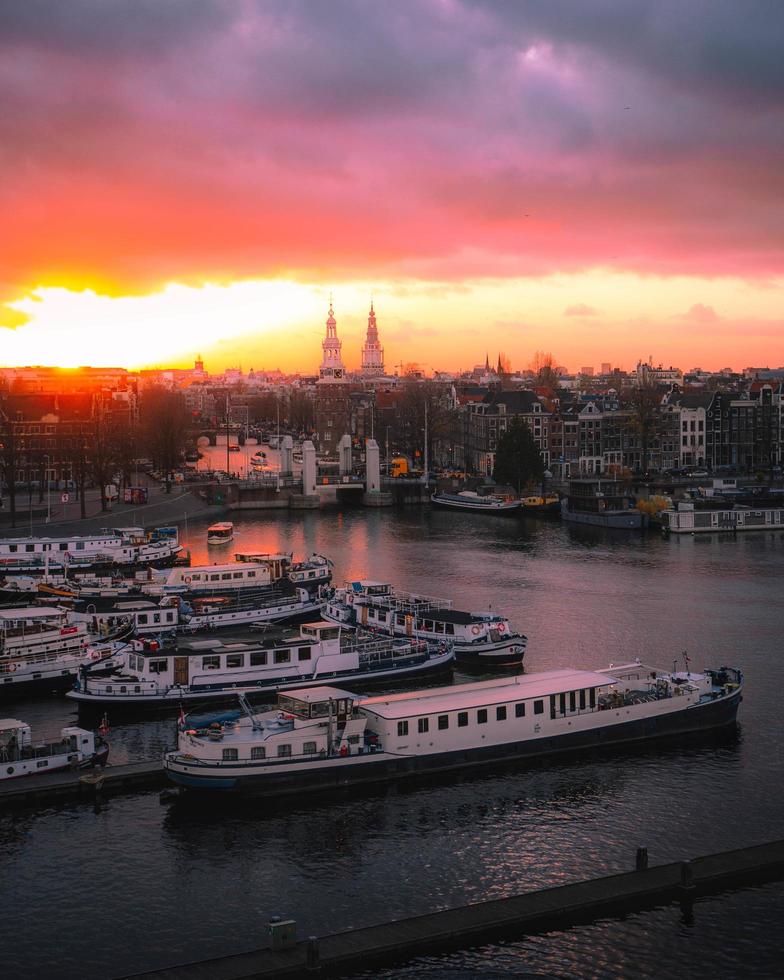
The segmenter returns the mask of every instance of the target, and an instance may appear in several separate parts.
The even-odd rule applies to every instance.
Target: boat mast
[[[226,400],[226,467],[227,477],[230,473],[229,448],[229,394],[227,389]]]

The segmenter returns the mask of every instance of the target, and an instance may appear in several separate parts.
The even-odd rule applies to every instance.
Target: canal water
[[[206,546],[206,522],[182,529],[195,562],[227,560],[236,550],[318,552],[333,558],[335,579],[387,578],[401,588],[446,597],[459,608],[502,610],[529,638],[527,670],[568,666],[599,667],[637,657],[668,669],[688,651],[693,666],[740,664],[748,682],[737,731],[673,746],[648,745],[407,787],[358,792],[348,799],[234,802],[160,804],[157,792],[112,798],[98,809],[77,805],[0,815],[0,947],[6,976],[108,977],[253,948],[264,942],[264,923],[271,913],[296,918],[300,935],[320,934],[632,868],[636,847],[646,845],[654,864],[783,837],[784,807],[782,736],[782,657],[784,536],[765,535],[670,538],[413,508],[408,510],[349,509],[236,517],[236,539],[222,550]],[[694,977],[781,976],[784,887],[773,885],[696,902],[692,919],[674,907],[571,930],[422,960],[380,974],[387,977],[559,976]],[[154,758],[175,742],[173,719],[111,725],[113,760]],[[54,735],[74,717],[69,701],[32,701],[6,706],[3,712],[29,721],[40,735]]]

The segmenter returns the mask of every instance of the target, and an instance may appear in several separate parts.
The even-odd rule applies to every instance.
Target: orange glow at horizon
[[[211,374],[233,366],[313,375],[318,370],[329,292],[333,293],[344,362],[351,369],[357,367],[365,335],[370,294],[374,297],[388,374],[401,362],[421,364],[427,372],[466,370],[503,351],[516,369],[527,368],[536,350],[549,351],[570,370],[606,362],[627,369],[648,356],[661,363],[715,370],[723,367],[776,366],[784,363],[784,323],[778,314],[784,282],[643,276],[600,270],[531,279],[479,279],[456,282],[405,280],[378,283],[346,282],[328,286],[307,285],[291,280],[252,280],[197,286],[170,283],[157,292],[127,296],[42,286],[5,306],[25,322],[13,329],[0,329],[0,366],[49,365],[56,366],[185,367],[201,352]]]

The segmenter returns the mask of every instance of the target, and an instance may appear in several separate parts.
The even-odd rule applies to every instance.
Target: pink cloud
[[[598,315],[598,311],[593,307],[583,303],[571,305],[564,310],[564,316],[589,317]]]

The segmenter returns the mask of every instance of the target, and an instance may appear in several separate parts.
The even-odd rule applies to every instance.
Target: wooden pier
[[[118,793],[163,787],[167,783],[161,760],[84,770],[56,772],[23,776],[3,782],[0,786],[0,811],[16,806],[47,805],[54,802],[93,802],[96,798]]]
[[[678,902],[688,907],[696,897],[784,877],[784,840],[650,868],[645,851],[637,851],[638,870],[470,905],[307,940],[292,941],[287,948],[264,948],[132,976],[152,980],[239,980],[243,978],[296,977],[338,974],[406,960],[420,955],[466,947],[503,938],[518,939],[529,933],[562,929],[606,917]],[[276,945],[287,942],[284,934]]]

